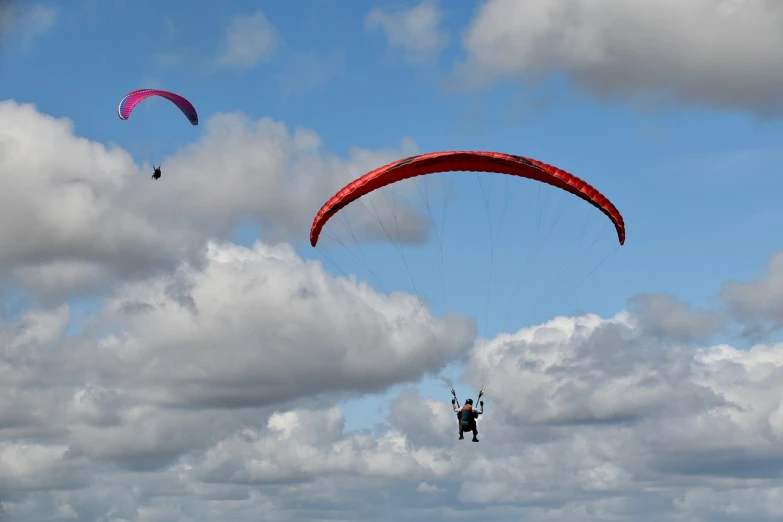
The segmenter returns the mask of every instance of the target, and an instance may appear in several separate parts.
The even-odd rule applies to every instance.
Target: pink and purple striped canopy
[[[118,115],[121,120],[128,120],[132,111],[140,102],[152,96],[160,96],[174,103],[183,113],[193,125],[198,125],[198,115],[193,105],[183,97],[174,93],[155,89],[139,89],[131,92],[124,96],[118,107]]]

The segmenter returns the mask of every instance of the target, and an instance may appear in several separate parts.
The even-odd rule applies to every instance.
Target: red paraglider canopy
[[[518,176],[535,180],[557,187],[575,195],[586,201],[608,216],[615,226],[619,241],[621,245],[625,242],[625,224],[622,216],[614,205],[600,192],[582,179],[562,170],[531,158],[495,152],[450,151],[429,153],[402,159],[374,170],[349,183],[323,205],[315,217],[310,232],[310,244],[315,247],[322,229],[328,220],[346,205],[375,190],[406,179],[429,174],[460,171],[494,173]]]

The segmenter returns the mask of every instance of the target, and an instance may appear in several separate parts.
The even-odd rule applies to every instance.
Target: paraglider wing
[[[451,151],[430,153],[402,159],[372,171],[351,182],[326,202],[316,215],[311,227],[310,238],[311,245],[315,247],[322,229],[328,220],[342,208],[359,198],[375,190],[400,181],[418,176],[437,173],[462,171],[473,172],[483,172],[512,175],[535,180],[560,188],[581,198],[597,208],[607,216],[614,224],[621,246],[625,241],[625,227],[623,217],[612,203],[596,189],[583,180],[558,168],[530,158],[494,152]]]
[[[124,96],[118,107],[118,115],[121,120],[127,120],[135,107],[142,101],[153,96],[160,96],[174,103],[183,113],[194,126],[198,124],[198,115],[193,105],[185,98],[177,94],[161,90],[153,89],[139,89],[131,92]]]

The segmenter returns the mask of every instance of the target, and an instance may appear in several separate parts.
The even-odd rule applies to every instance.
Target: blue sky
[[[345,155],[351,147],[395,147],[403,136],[413,137],[422,151],[467,149],[508,151],[542,159],[586,178],[617,202],[628,222],[628,242],[622,252],[623,261],[614,267],[623,279],[622,292],[610,290],[595,303],[603,312],[619,308],[628,292],[676,290],[684,299],[706,299],[725,278],[744,278],[760,269],[767,254],[779,244],[762,225],[777,216],[775,168],[780,156],[774,147],[781,137],[780,125],[739,114],[682,108],[662,110],[599,102],[578,93],[558,79],[531,88],[536,96],[549,101],[544,108],[527,110],[514,107],[515,90],[503,85],[477,93],[459,94],[445,89],[451,63],[462,54],[455,37],[473,12],[474,8],[450,9],[443,23],[452,33],[452,42],[436,65],[412,69],[397,50],[388,48],[381,33],[364,31],[364,13],[348,2],[313,2],[303,11],[283,3],[269,3],[263,11],[282,36],[282,51],[255,69],[206,74],[206,57],[218,53],[224,29],[235,15],[255,12],[256,2],[234,2],[230,11],[211,2],[82,2],[82,7],[64,11],[58,24],[29,48],[12,44],[6,51],[2,97],[36,104],[44,113],[71,118],[79,135],[132,149],[136,143],[162,143],[161,148],[191,141],[200,130],[181,125],[175,109],[159,102],[160,117],[144,111],[129,122],[117,122],[114,108],[123,92],[153,83],[188,96],[197,105],[203,122],[216,112],[242,111],[253,117],[269,117],[316,130],[330,150]],[[328,70],[330,54],[341,55],[322,84],[293,95],[285,91],[296,75],[311,76],[307,67],[295,68],[304,55]],[[159,65],[159,55],[182,55],[176,65]]]
[[[345,157],[352,147],[396,148],[404,137],[413,138],[422,152],[465,149],[501,151],[538,158],[584,177],[613,200],[626,218],[628,241],[580,289],[548,301],[530,322],[585,310],[608,316],[622,310],[629,295],[668,292],[696,304],[708,304],[726,279],[744,279],[758,273],[780,242],[769,223],[783,219],[783,207],[777,204],[783,181],[776,174],[783,128],[778,123],[735,112],[599,100],[580,92],[567,78],[556,76],[526,85],[522,96],[518,87],[504,82],[472,93],[459,90],[452,75],[452,65],[464,56],[458,37],[477,8],[471,4],[450,5],[441,25],[450,35],[449,44],[434,61],[410,65],[402,49],[389,46],[381,31],[365,30],[366,11],[356,2],[315,1],[303,6],[280,2],[264,3],[262,11],[279,36],[274,53],[253,68],[212,70],[211,59],[220,53],[226,29],[234,17],[256,13],[258,2],[239,1],[224,5],[211,2],[85,1],[61,11],[56,25],[31,44],[16,36],[6,48],[0,98],[33,103],[44,113],[73,120],[76,134],[108,144],[115,143],[132,153],[140,163],[156,161],[196,138],[213,113],[241,111],[252,118],[268,117],[317,131],[327,149]],[[161,100],[139,108],[128,122],[116,119],[116,103],[126,91],[146,87],[158,87],[184,94],[197,106],[203,126],[191,129],[173,107]],[[449,290],[483,329],[484,294],[465,289],[460,278],[449,279]],[[398,262],[380,253],[371,261],[386,284],[411,291]],[[446,262],[459,262],[474,246],[461,241],[447,242]],[[418,275],[420,293],[439,296],[438,278]],[[307,230],[302,230],[302,242],[294,243],[302,256],[319,258],[306,243]],[[468,226],[480,208],[473,206],[464,219],[450,217],[456,227]],[[255,239],[253,224],[240,230],[239,243],[249,244]],[[100,300],[75,301],[75,310],[97,308]],[[511,277],[498,269],[494,280],[502,288]],[[425,387],[432,395],[444,392],[435,384]],[[41,2],[40,6],[61,7],[59,2]],[[415,6],[414,2],[397,2],[399,8]],[[367,415],[365,406],[350,420]],[[371,411],[381,403],[372,398]]]

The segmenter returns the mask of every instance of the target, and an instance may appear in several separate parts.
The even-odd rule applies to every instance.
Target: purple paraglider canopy
[[[153,96],[160,96],[174,103],[183,113],[193,125],[198,125],[198,115],[195,108],[188,100],[181,96],[171,92],[155,89],[139,89],[131,92],[124,96],[118,107],[118,115],[121,120],[127,120],[135,107],[142,101]]]

